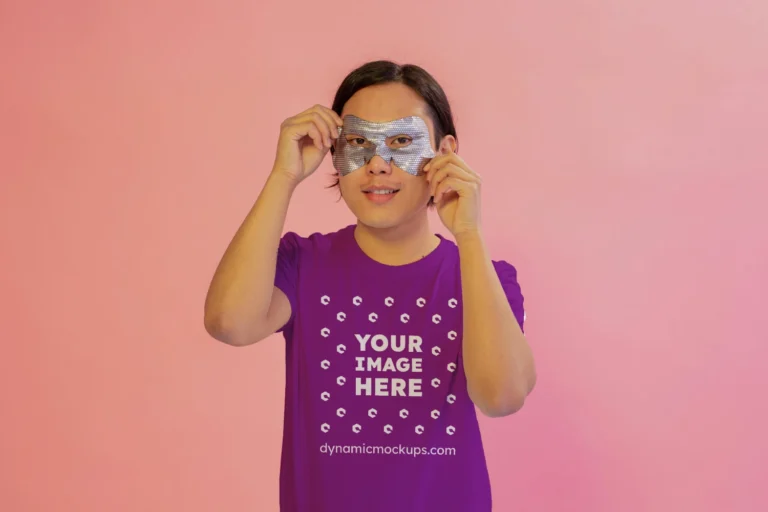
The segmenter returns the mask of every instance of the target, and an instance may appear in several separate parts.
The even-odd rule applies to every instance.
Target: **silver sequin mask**
[[[422,166],[436,155],[431,145],[428,127],[422,118],[413,116],[382,123],[370,122],[351,115],[345,115],[333,156],[333,167],[343,176],[363,167],[376,155],[406,172],[415,176],[421,175]],[[387,138],[407,135],[411,140],[409,145],[399,148],[391,148],[387,143]],[[364,145],[352,144],[346,140],[348,136],[356,136],[365,140]]]

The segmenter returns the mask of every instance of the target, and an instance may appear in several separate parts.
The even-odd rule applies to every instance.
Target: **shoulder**
[[[505,260],[492,260],[493,265],[499,277],[502,284],[509,283],[517,283],[518,278],[518,274],[517,269],[513,264]]]
[[[513,264],[506,260],[492,260],[493,265],[501,284],[504,289],[507,296],[511,299],[513,298],[522,302],[523,298],[521,286],[519,281],[518,270]]]
[[[494,260],[493,264],[506,297],[521,328],[523,328],[526,316],[525,307],[525,298],[518,277],[518,273],[516,267],[506,260]]]
[[[291,252],[297,255],[314,254],[330,252],[345,240],[353,226],[346,226],[336,231],[327,233],[315,232],[308,235],[301,235],[294,231],[289,231],[283,234],[280,241],[279,247],[282,252]]]
[[[518,284],[518,272],[516,267],[509,261],[505,259],[492,259],[491,262],[502,284],[504,285],[508,284],[513,285]],[[458,247],[454,241],[446,238],[441,237],[443,241],[444,250],[444,254],[456,259],[457,263],[459,260],[459,251]]]

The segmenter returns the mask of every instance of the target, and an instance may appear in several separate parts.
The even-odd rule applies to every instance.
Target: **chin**
[[[360,223],[366,227],[370,230],[374,230],[385,231],[394,229],[403,224],[399,222],[388,222],[384,221],[376,222],[367,222],[361,219],[358,219]]]
[[[369,228],[376,229],[388,229],[396,227],[402,224],[405,220],[402,215],[383,214],[384,212],[376,214],[372,214],[369,212],[357,212],[353,211],[358,222]]]
[[[350,210],[356,218],[359,223],[369,228],[382,230],[396,227],[401,225],[407,221],[411,216],[408,212],[393,210],[395,209],[386,209],[372,208],[368,205],[362,204],[347,204]]]

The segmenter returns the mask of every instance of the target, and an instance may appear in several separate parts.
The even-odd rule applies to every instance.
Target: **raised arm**
[[[291,316],[290,301],[282,291],[275,287],[275,278],[279,244],[292,194],[298,184],[315,171],[325,157],[338,133],[337,128],[342,122],[336,113],[322,106],[316,106],[282,122],[274,166],[255,203],[229,244],[213,276],[205,302],[204,325],[211,337],[228,344],[241,346],[259,342],[286,324]]]

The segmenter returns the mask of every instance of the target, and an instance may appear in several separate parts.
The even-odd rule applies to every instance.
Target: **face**
[[[424,164],[435,156],[431,141],[430,131],[422,117],[412,116],[382,123],[376,123],[361,119],[351,114],[344,115],[343,124],[333,157],[334,166],[342,177],[359,169],[375,156],[379,156],[386,162],[392,163],[398,168],[412,175],[417,176],[422,173]]]
[[[340,188],[343,199],[360,222],[369,227],[383,229],[396,227],[425,215],[430,197],[428,184],[419,170],[441,149],[434,146],[434,125],[428,113],[428,106],[417,93],[404,84],[393,83],[374,86],[360,90],[348,100],[341,114],[345,124],[336,147],[334,164],[340,173]],[[454,138],[448,136],[441,144],[450,144]]]

